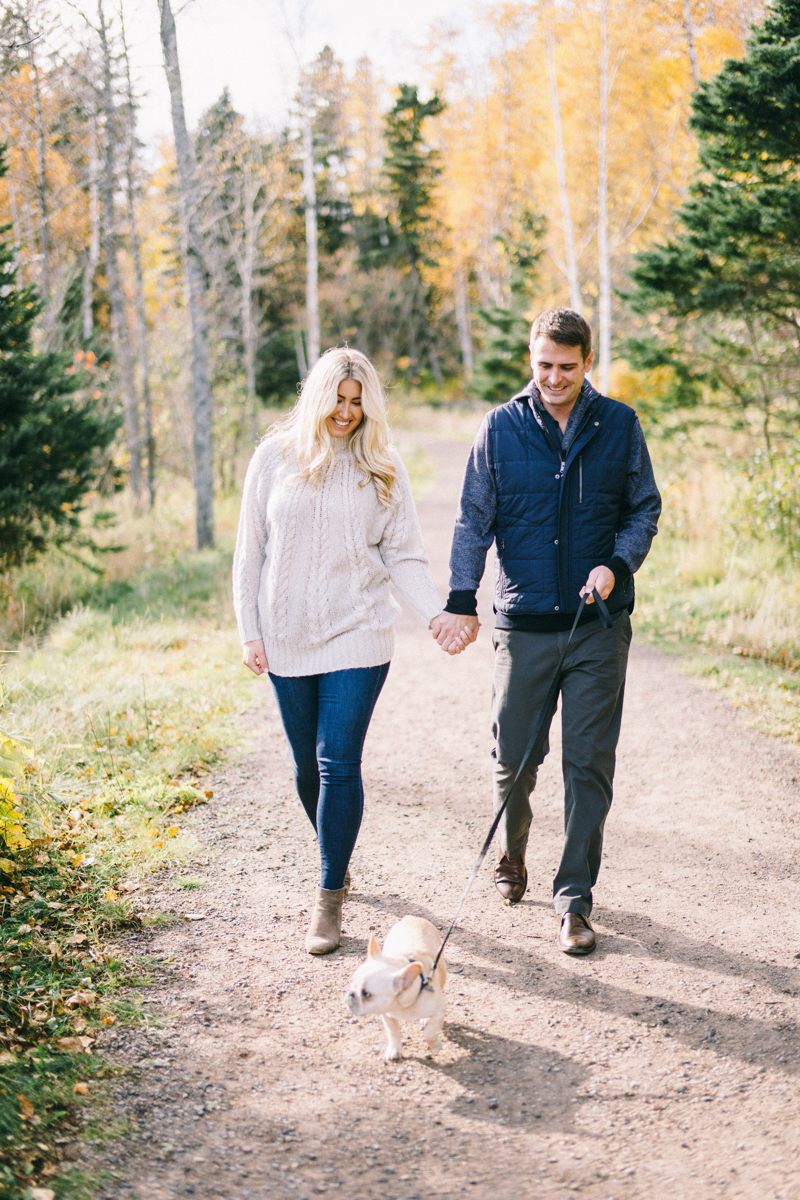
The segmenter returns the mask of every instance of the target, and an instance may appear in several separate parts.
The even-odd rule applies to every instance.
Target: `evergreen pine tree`
[[[482,351],[478,359],[474,385],[476,393],[483,399],[502,404],[522,388],[531,377],[529,341],[531,323],[529,314],[532,293],[536,278],[536,267],[542,252],[538,245],[544,233],[543,220],[526,210],[521,215],[516,232],[499,239],[509,263],[509,302],[507,306],[493,306],[479,311],[486,329]]]
[[[42,306],[34,288],[17,286],[15,256],[8,241],[0,240],[0,459],[0,570],[22,563],[42,552],[48,544],[87,544],[90,540],[81,532],[80,519],[86,493],[96,487],[103,457],[119,425],[118,417],[102,415],[92,395],[80,396],[81,372],[71,373],[71,361],[63,355],[34,353],[32,342],[32,325]],[[0,149],[0,178],[6,171],[2,146]],[[0,227],[0,239],[8,228]]]
[[[787,373],[786,353],[794,354],[800,293],[800,0],[774,0],[765,20],[751,32],[743,60],[728,60],[716,77],[699,87],[694,97],[691,124],[699,140],[700,170],[688,201],[677,214],[682,228],[674,240],[639,254],[631,274],[635,289],[628,297],[636,312],[659,311],[674,319],[660,340],[629,341],[626,350],[636,365],[647,367],[671,362],[683,368],[683,382],[676,374],[678,401],[695,403],[700,395],[698,383],[707,382],[718,395],[726,391],[735,411],[741,412],[742,400],[762,406],[765,433],[774,408],[796,419],[796,367]]]

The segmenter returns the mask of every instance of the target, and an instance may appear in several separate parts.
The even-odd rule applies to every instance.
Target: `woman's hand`
[[[247,667],[256,675],[260,675],[268,671],[268,666],[264,644],[263,640],[257,639],[243,644],[243,654],[242,658],[243,664]]]

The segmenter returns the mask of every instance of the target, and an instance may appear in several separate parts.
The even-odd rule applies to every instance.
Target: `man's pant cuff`
[[[569,913],[580,915],[587,919],[591,916],[592,906],[591,902],[579,898],[570,900],[566,899],[556,899],[554,902],[554,907],[557,914],[562,917]]]

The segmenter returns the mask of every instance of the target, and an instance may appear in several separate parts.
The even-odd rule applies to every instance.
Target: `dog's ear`
[[[379,943],[373,933],[370,937],[367,950],[368,957],[373,957],[379,955],[380,951]]]
[[[411,991],[407,997],[403,995],[411,986],[417,978],[423,974],[422,964],[418,962],[411,962],[409,966],[396,973],[393,977],[393,990],[398,995],[398,1002],[404,1007],[409,1005],[417,999],[417,991]]]

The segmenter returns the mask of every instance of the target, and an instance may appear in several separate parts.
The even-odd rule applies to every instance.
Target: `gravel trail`
[[[153,1025],[101,1035],[105,1054],[129,1070],[113,1084],[118,1138],[65,1147],[74,1167],[107,1173],[96,1194],[109,1200],[161,1200],[186,1196],[300,1200],[321,1196],[414,1200],[429,1196],[553,1200],[578,1194],[597,1200],[707,1200],[713,1197],[795,1200],[800,1194],[800,1042],[798,1038],[800,935],[793,909],[798,879],[798,757],[745,726],[727,705],[660,655],[633,643],[616,785],[594,915],[601,944],[588,960],[560,955],[550,897],[563,820],[558,727],[537,790],[528,862],[531,885],[522,905],[503,908],[486,865],[448,948],[448,1018],[443,1052],[429,1058],[417,1029],[407,1029],[404,1060],[386,1065],[380,1021],[350,1018],[342,994],[372,930],[380,937],[407,911],[446,927],[490,821],[489,712],[492,661],[490,596],[485,598],[479,642],[455,660],[440,653],[413,615],[401,618],[394,662],[367,741],[364,770],[367,810],[353,864],[354,892],[345,905],[345,939],[336,954],[316,960],[302,950],[316,876],[316,851],[292,785],[287,752],[267,684],[255,684],[260,705],[250,716],[254,749],[213,779],[214,799],[193,821],[209,865],[193,868],[206,886],[186,894],[168,879],[152,885],[143,901],[162,911],[188,912],[193,918],[125,940],[124,952],[158,957],[158,975],[146,998]],[[449,538],[466,444],[416,436],[436,468],[436,482],[419,507],[436,581],[445,595]]]

